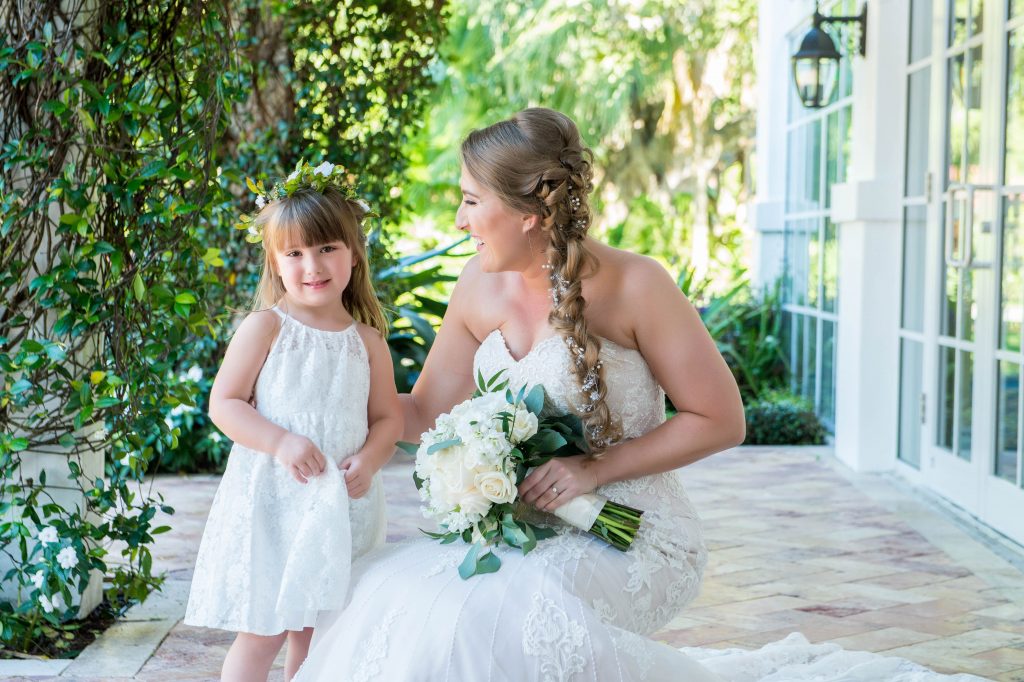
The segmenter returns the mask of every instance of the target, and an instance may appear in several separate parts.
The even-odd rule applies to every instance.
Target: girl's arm
[[[661,266],[651,259],[644,258],[631,262],[622,294],[631,305],[621,313],[631,324],[639,351],[679,413],[645,435],[609,448],[600,459],[593,460],[581,456],[553,459],[530,474],[519,487],[524,500],[542,509],[550,510],[600,485],[667,471],[690,464],[711,454],[742,443],[745,436],[744,411],[737,384],[695,309]],[[550,489],[555,483],[562,494],[557,496]]]
[[[448,411],[456,404],[470,397],[474,390],[473,359],[480,343],[467,327],[465,311],[486,303],[474,300],[474,293],[479,287],[479,265],[475,256],[465,266],[454,289],[446,312],[434,341],[411,393],[400,395],[405,419],[403,441],[419,442],[422,433],[433,426],[438,415]]]
[[[342,463],[341,468],[346,471],[346,480],[350,497],[361,498],[369,488],[373,474],[380,470],[392,456],[396,443],[402,435],[403,423],[402,411],[395,386],[392,361],[389,349],[383,337],[373,328],[360,324],[358,330],[368,354],[370,373],[370,387],[367,408],[368,434],[365,442],[359,452]]]
[[[271,311],[260,311],[248,315],[232,337],[211,389],[209,411],[210,420],[230,439],[250,449],[270,454],[280,459],[300,482],[323,471],[326,460],[311,441],[290,432],[260,415],[250,402],[255,384],[280,325],[278,316]]]

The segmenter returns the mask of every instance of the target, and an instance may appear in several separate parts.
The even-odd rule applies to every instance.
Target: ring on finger
[[[555,494],[556,498],[559,494],[559,492],[558,488],[554,485],[551,486],[551,491]]]

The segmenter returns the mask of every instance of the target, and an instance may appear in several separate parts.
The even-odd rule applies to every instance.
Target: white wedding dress
[[[856,682],[946,680],[909,662],[842,650],[830,645],[811,645],[798,635],[755,652],[689,649],[681,651],[646,637],[665,625],[697,595],[706,558],[699,520],[675,471],[602,486],[597,493],[645,511],[640,532],[629,552],[621,552],[548,516],[544,519],[559,532],[525,556],[510,547],[497,550],[503,564],[498,572],[461,579],[456,569],[469,547],[461,543],[443,546],[426,538],[388,545],[359,559],[352,567],[350,602],[344,611],[327,615],[318,622],[310,654],[294,681],[481,682],[643,681],[718,682],[805,680]],[[664,395],[640,353],[603,339],[601,353],[608,390],[608,406],[621,421],[625,437],[637,438],[664,422]],[[512,385],[543,384],[551,401],[563,412],[580,389],[570,369],[570,356],[560,337],[548,337],[518,362],[511,356],[501,332],[495,329],[478,348],[473,367],[486,377],[505,369]]]

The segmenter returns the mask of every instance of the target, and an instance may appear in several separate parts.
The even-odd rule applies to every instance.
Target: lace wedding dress
[[[800,639],[786,640],[759,657],[760,652],[680,651],[645,637],[668,623],[698,593],[706,557],[699,520],[675,471],[602,486],[597,492],[609,498],[645,510],[641,529],[630,551],[623,553],[548,516],[545,520],[559,532],[525,556],[510,547],[497,550],[503,564],[498,572],[461,580],[456,569],[468,550],[465,544],[443,545],[426,538],[385,546],[353,564],[351,599],[346,609],[319,620],[310,655],[294,680],[420,682],[558,682],[572,680],[604,682],[669,681],[690,682],[812,680],[883,681],[876,666],[863,677],[827,677],[815,663],[833,654]],[[640,353],[603,339],[602,352],[610,409],[621,421],[625,438],[639,437],[664,422],[664,395]],[[504,369],[512,385],[543,384],[552,402],[563,412],[580,389],[570,370],[570,356],[560,337],[548,337],[517,362],[511,355],[500,331],[493,331],[475,353],[474,368],[486,377]],[[905,677],[905,682],[932,678]]]

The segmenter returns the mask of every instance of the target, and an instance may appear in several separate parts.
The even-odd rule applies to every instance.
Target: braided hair
[[[522,213],[541,216],[539,228],[548,239],[547,252],[553,302],[548,322],[563,339],[569,349],[581,396],[571,407],[583,422],[593,456],[622,438],[621,425],[612,416],[606,402],[607,391],[600,354],[601,340],[589,331],[584,315],[586,302],[582,294],[582,279],[596,272],[597,261],[584,244],[591,222],[589,195],[592,190],[592,151],[583,145],[577,126],[565,114],[546,108],[529,108],[511,118],[470,133],[460,149],[463,165],[472,177],[496,193],[507,206]]]

